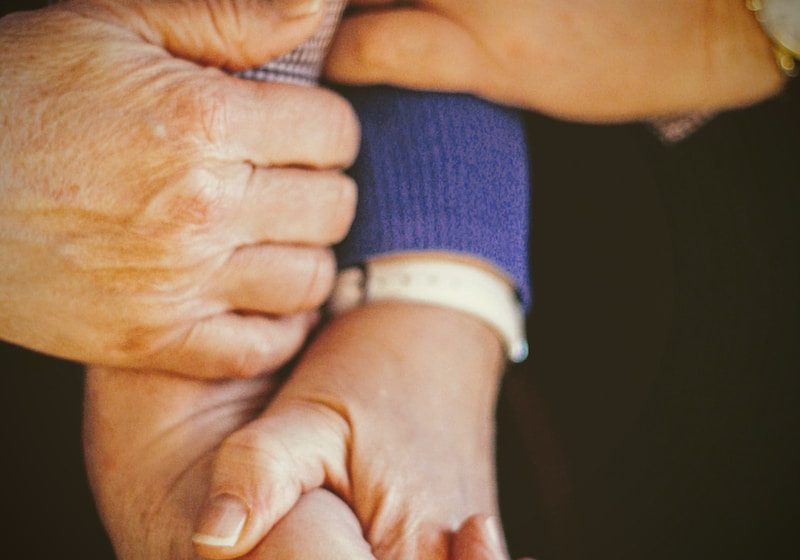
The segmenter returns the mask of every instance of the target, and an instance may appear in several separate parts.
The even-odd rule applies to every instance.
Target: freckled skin
[[[345,235],[355,212],[355,185],[341,172],[354,158],[358,145],[358,124],[349,104],[328,90],[248,83],[204,63],[222,61],[234,68],[255,66],[294,47],[316,30],[318,16],[284,19],[276,14],[280,4],[228,0],[199,4],[138,1],[74,0],[33,12],[15,13],[0,20],[0,242],[0,338],[36,350],[79,361],[123,367],[144,367],[198,377],[246,376],[277,368],[299,350],[328,289],[323,282],[334,273],[328,247]],[[255,276],[263,279],[243,300],[237,286]],[[280,186],[290,183],[295,196],[293,204],[284,204]],[[240,250],[259,253],[241,267]],[[250,22],[242,29],[237,18]],[[319,272],[318,263],[332,270]]]

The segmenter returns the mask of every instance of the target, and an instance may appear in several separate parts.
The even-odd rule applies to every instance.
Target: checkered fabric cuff
[[[316,34],[293,51],[258,68],[250,69],[240,72],[238,76],[252,80],[278,82],[302,85],[313,85],[317,83],[327,51],[346,5],[346,0],[328,0],[326,14],[322,23]]]

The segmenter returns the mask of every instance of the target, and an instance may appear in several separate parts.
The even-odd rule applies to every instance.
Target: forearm
[[[512,0],[492,2],[429,0],[357,13],[344,22],[327,65],[328,76],[348,84],[386,83],[425,89],[470,92],[505,104],[532,109],[565,119],[594,122],[642,120],[699,111],[715,111],[747,105],[780,91],[784,81],[772,55],[770,43],[742,0],[579,0],[564,2],[536,0]]]

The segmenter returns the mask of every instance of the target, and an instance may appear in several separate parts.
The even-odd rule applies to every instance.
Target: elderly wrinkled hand
[[[326,90],[241,81],[225,71],[256,66],[292,49],[315,31],[322,16],[313,3],[292,0],[269,2],[224,1],[211,3],[68,1],[44,10],[14,14],[0,21],[0,339],[65,358],[125,368],[147,368],[196,376],[250,376],[281,365],[299,349],[334,281],[335,262],[329,246],[345,236],[354,215],[355,185],[342,172],[358,152],[358,123],[347,101]]]

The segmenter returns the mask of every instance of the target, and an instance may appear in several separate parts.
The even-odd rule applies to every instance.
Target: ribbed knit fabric
[[[340,267],[344,268],[375,256],[405,251],[444,250],[481,257],[506,272],[515,283],[523,303],[528,309],[532,300],[528,271],[529,180],[527,147],[522,120],[518,112],[467,95],[415,92],[385,87],[344,88],[340,91],[353,103],[362,123],[362,143],[360,155],[350,172],[359,185],[359,201],[356,219],[350,234],[337,249]]]
[[[530,305],[531,295],[527,266],[528,213],[529,187],[526,144],[521,120],[516,112],[469,96],[414,92],[385,87],[344,89],[359,114],[363,131],[362,152],[351,173],[359,185],[359,209],[351,234],[338,249],[340,266],[345,267],[383,254],[410,251],[438,250],[464,253],[483,258],[507,273],[515,284],[526,307]],[[326,51],[345,6],[345,0],[327,0],[325,18],[315,35],[290,53],[261,67],[238,73],[242,78],[310,85],[316,83]]]

